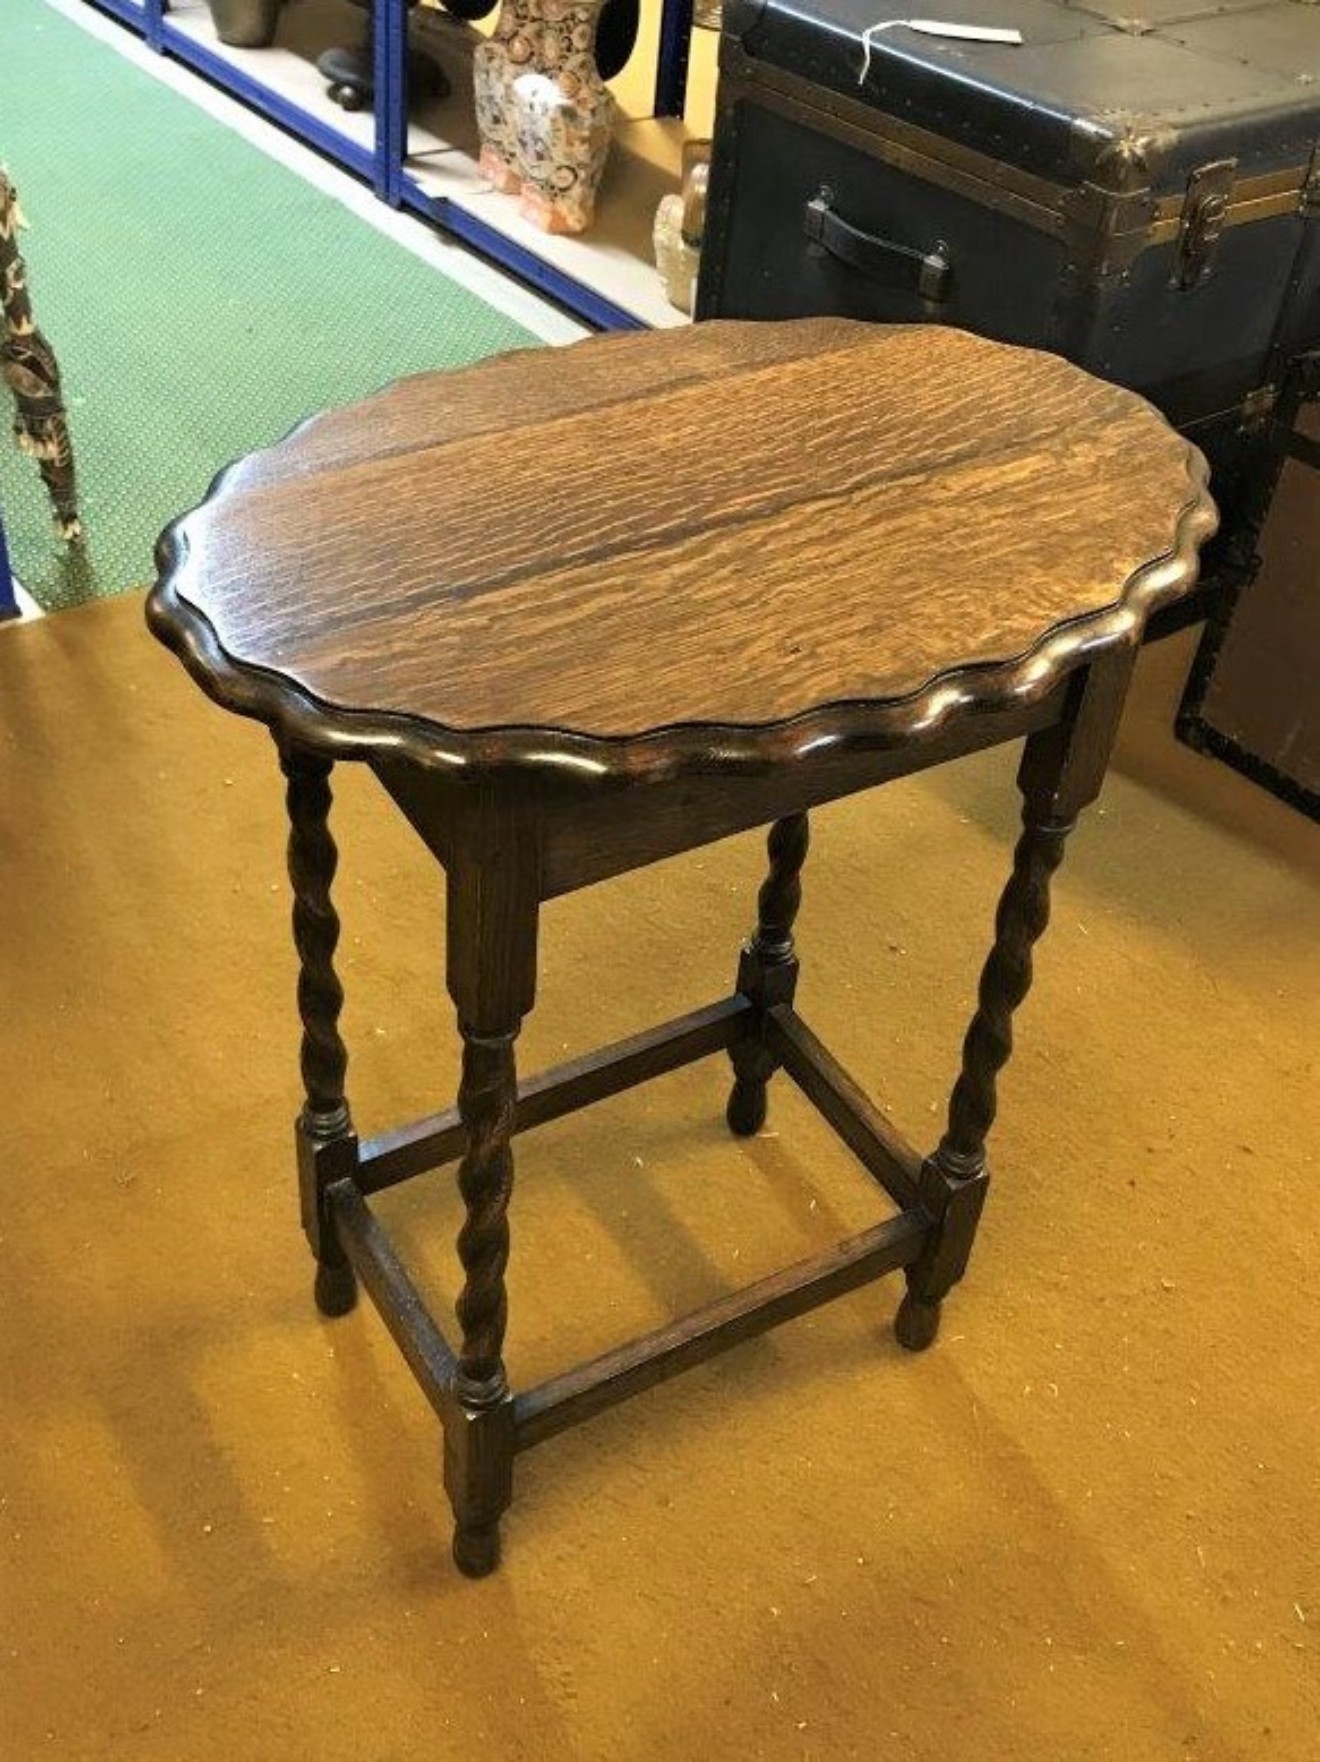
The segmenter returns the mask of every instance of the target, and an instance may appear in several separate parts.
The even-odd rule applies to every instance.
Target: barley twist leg
[[[513,1162],[510,1140],[514,1123],[516,1096],[513,1035],[480,1036],[464,1031],[463,1073],[457,1105],[467,1132],[467,1147],[457,1178],[467,1213],[458,1237],[458,1251],[466,1279],[456,1309],[464,1335],[455,1390],[466,1405],[482,1407],[503,1399],[509,1390],[501,1353],[508,1316],[505,1280],[510,1238],[507,1214],[513,1183]]]
[[[333,1180],[349,1176],[357,1165],[357,1142],[345,1093],[347,1053],[338,1025],[344,995],[334,962],[341,926],[330,894],[339,856],[329,826],[332,760],[287,747],[280,754],[287,781],[287,805],[289,820],[288,869],[293,891],[292,928],[299,961],[297,995],[302,1027],[300,1059],[305,1101],[296,1125],[303,1223],[317,1261],[315,1298],[323,1314],[340,1315],[352,1308],[356,1295],[355,1278],[340,1246],[326,1208],[325,1191]]]
[[[1013,1014],[1027,996],[1032,980],[1032,948],[1049,923],[1049,881],[1061,860],[1071,821],[1034,820],[1029,804],[1010,877],[997,909],[994,944],[982,970],[977,1009],[964,1040],[961,1071],[950,1098],[947,1128],[936,1151],[923,1167],[920,1183],[922,1200],[940,1221],[923,1256],[908,1269],[906,1290],[894,1326],[899,1343],[913,1351],[931,1345],[938,1331],[941,1301],[964,1272],[986,1190],[985,1142],[997,1110],[996,1078],[1012,1053]]]
[[[809,847],[809,821],[806,813],[795,813],[775,822],[768,835],[769,872],[758,893],[758,926],[741,953],[737,983],[737,990],[764,1009],[793,1001],[799,965],[792,932],[802,898],[801,873]],[[738,1136],[753,1136],[763,1125],[767,1114],[767,1084],[777,1063],[756,1025],[729,1049],[736,1077],[726,1110],[727,1125]]]
[[[511,1399],[502,1353],[507,1320],[506,1272],[510,1240],[507,1213],[514,1180],[510,1141],[515,1121],[516,1083],[514,1052],[516,1029],[500,1035],[477,1034],[462,1024],[464,1047],[458,1106],[468,1137],[457,1180],[467,1213],[456,1244],[466,1278],[456,1306],[463,1337],[452,1391],[459,1409],[446,1425],[446,1476],[456,1517],[453,1550],[456,1563],[467,1576],[485,1576],[499,1563],[500,1546],[499,1520],[511,1497]]]

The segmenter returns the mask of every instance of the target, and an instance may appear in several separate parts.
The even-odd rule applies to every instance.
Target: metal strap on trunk
[[[719,100],[722,110],[746,102],[774,112],[895,168],[1067,243],[1070,257],[1098,274],[1125,269],[1145,250],[1196,233],[1198,222],[1210,221],[1215,239],[1224,229],[1310,209],[1320,198],[1320,174],[1315,159],[1276,171],[1220,182],[1212,191],[1198,187],[1199,171],[1191,173],[1187,191],[1157,198],[1142,176],[1142,141],[1116,143],[1113,186],[1090,180],[1068,185],[1024,170],[750,56],[736,38],[726,36],[721,44]],[[1188,262],[1199,262],[1198,280],[1209,263],[1205,225],[1189,243]],[[1216,198],[1208,210],[1199,203],[1202,194]]]

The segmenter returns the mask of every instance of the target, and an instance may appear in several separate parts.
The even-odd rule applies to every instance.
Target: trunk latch
[[[1201,166],[1190,175],[1181,214],[1175,258],[1174,280],[1183,290],[1194,288],[1209,275],[1226,219],[1237,167],[1236,159],[1226,159]]]

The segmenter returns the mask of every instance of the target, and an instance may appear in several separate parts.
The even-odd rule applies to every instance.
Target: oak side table
[[[892,1270],[905,1271],[897,1338],[914,1351],[933,1341],[943,1299],[963,1273],[986,1192],[985,1142],[1054,871],[1077,813],[1097,795],[1145,619],[1194,584],[1198,549],[1216,524],[1203,459],[1148,404],[1053,357],[938,328],[807,320],[775,325],[721,322],[510,354],[457,373],[423,375],[315,420],[221,475],[206,501],[163,535],[148,622],[212,698],[271,727],[287,782],[305,1101],[296,1128],[302,1207],[323,1312],[345,1313],[365,1285],[442,1422],[458,1566],[472,1576],[494,1569],[516,1454],[681,1369]],[[777,1068],[799,1085],[893,1204],[875,1227],[526,1392],[511,1393],[503,1363],[513,1135],[720,1050],[732,1058],[731,1130],[756,1133]],[[794,1011],[794,924],[812,806],[993,744],[1022,738],[1023,823],[941,1140],[928,1156],[909,1147]],[[540,902],[757,824],[769,826],[769,867],[730,997],[530,1080],[515,1076],[515,1039],[534,999]],[[446,871],[447,979],[464,1045],[457,1109],[360,1142],[346,1101],[329,774],[339,759],[365,762]],[[369,1205],[376,1192],[455,1159],[465,1206],[455,1346],[432,1320]]]

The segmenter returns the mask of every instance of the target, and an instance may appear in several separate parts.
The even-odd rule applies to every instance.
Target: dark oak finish
[[[566,1373],[514,1400],[517,1446],[526,1448],[742,1341],[751,1338],[913,1261],[926,1237],[929,1223],[913,1210],[887,1220],[831,1248],[709,1304],[687,1316]]]
[[[355,1181],[350,1178],[332,1182],[326,1190],[326,1201],[345,1254],[379,1310],[433,1408],[443,1418],[453,1404],[452,1390],[457,1367],[456,1357],[426,1309],[422,1299]]]
[[[303,1224],[317,1262],[315,1297],[324,1314],[341,1315],[353,1307],[357,1295],[352,1270],[339,1246],[325,1202],[326,1186],[354,1170],[357,1160],[357,1141],[344,1089],[348,1054],[337,1025],[345,996],[333,962],[341,927],[330,895],[339,855],[329,828],[332,761],[289,744],[281,747],[289,822],[287,861],[293,897],[292,916],[293,937],[300,964],[296,998],[303,1027],[300,1063],[306,1100],[295,1126]]]
[[[737,993],[748,998],[761,1011],[761,1032],[743,1036],[730,1047],[735,1080],[726,1111],[727,1122],[735,1135],[751,1136],[763,1126],[767,1109],[767,1085],[778,1061],[765,1029],[768,1009],[793,1002],[799,966],[792,932],[802,895],[801,872],[809,846],[809,821],[806,812],[798,812],[775,822],[768,836],[769,873],[758,894],[758,926],[742,951],[736,983]]]
[[[518,1083],[513,1132],[520,1132],[551,1121],[695,1061],[732,1044],[754,1011],[750,1000],[738,995]],[[466,1129],[457,1108],[375,1137],[362,1145],[357,1183],[363,1193],[376,1192],[461,1156],[466,1140]]]
[[[171,528],[160,554],[166,577],[152,614],[217,696],[353,757],[399,753],[449,769],[531,760],[583,780],[586,760],[610,774],[757,765],[841,739],[879,741],[934,727],[964,707],[1015,703],[1045,688],[1079,651],[1075,620],[1095,618],[1087,642],[1130,633],[1158,605],[1182,592],[1204,528],[1204,465],[1147,404],[1053,359],[947,330],[810,320],[782,327],[716,323],[664,337],[617,336],[415,381],[320,423],[220,480],[206,505]]]
[[[766,1038],[775,1058],[861,1162],[898,1205],[911,1208],[917,1199],[921,1161],[855,1081],[791,1009],[772,1007],[765,1018]]]
[[[1145,619],[1187,592],[1214,519],[1201,458],[1140,401],[1053,359],[940,329],[875,329],[830,319],[777,326],[717,324],[507,357],[459,374],[423,376],[312,423],[221,476],[206,504],[165,534],[148,619],[214,698],[273,728],[287,775],[306,1103],[297,1129],[304,1215],[323,1309],[348,1308],[360,1278],[443,1421],[457,1564],[474,1576],[496,1566],[517,1453],[703,1359],[892,1270],[906,1270],[898,1338],[914,1350],[934,1339],[944,1298],[965,1269],[986,1188],[985,1143],[1065,833],[1099,788]],[[515,1397],[504,1366],[514,1135],[719,1050],[734,1064],[728,1122],[738,1134],[760,1129],[771,1075],[782,1066],[899,1209],[881,1224]],[[794,1013],[797,916],[813,806],[968,751],[1022,737],[1023,829],[940,1144],[923,1160]],[[514,1045],[535,997],[539,908],[543,900],[756,824],[769,825],[768,868],[731,999],[519,1082]],[[447,872],[447,979],[464,1045],[458,1107],[358,1145],[345,1093],[328,775],[334,758],[364,759]],[[369,1208],[366,1196],[455,1158],[464,1206],[456,1346],[430,1317]]]

